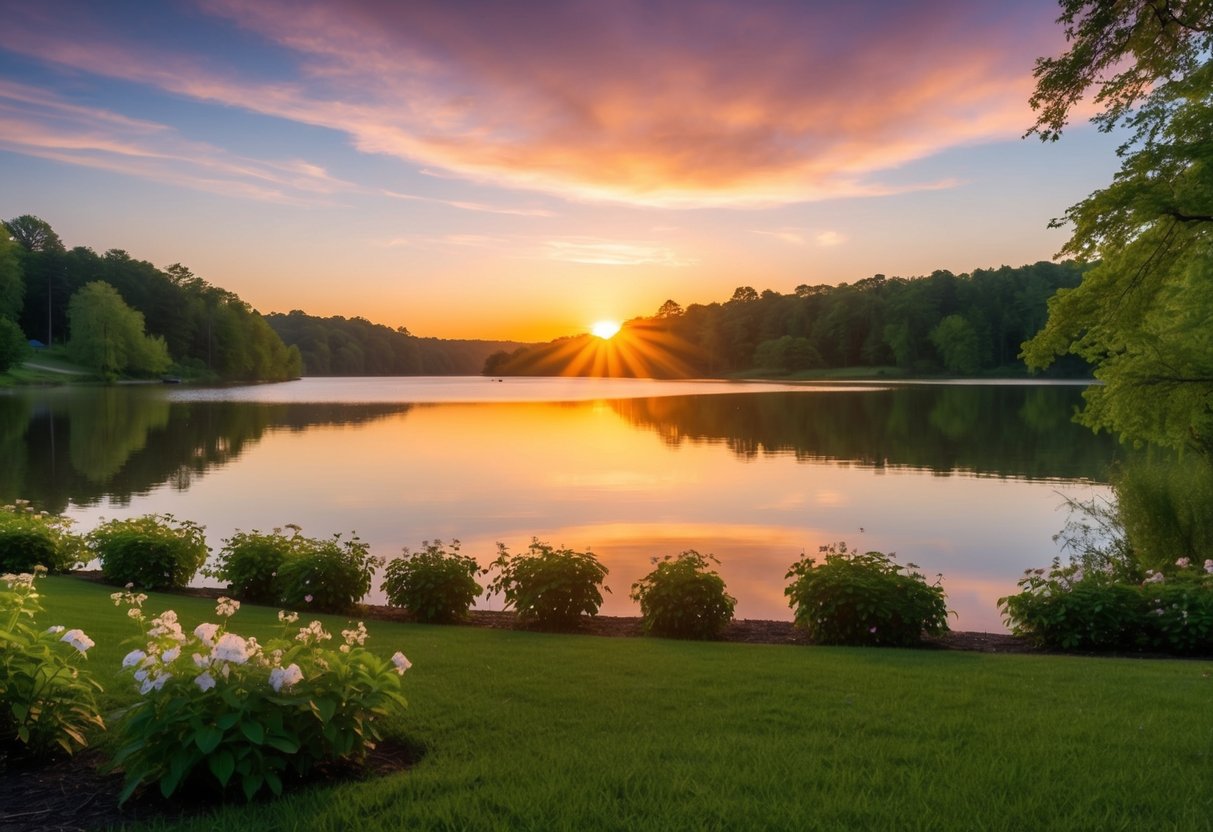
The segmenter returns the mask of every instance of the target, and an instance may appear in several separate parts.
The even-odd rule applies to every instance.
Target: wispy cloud
[[[545,242],[542,249],[544,259],[583,264],[615,266],[655,265],[671,267],[683,267],[694,265],[696,260],[679,256],[675,251],[667,247],[647,242],[628,242],[582,237],[550,240]]]
[[[355,189],[352,184],[332,177],[323,167],[301,159],[269,160],[237,156],[211,144],[186,139],[168,125],[126,117],[97,107],[87,107],[68,102],[46,89],[0,80],[0,148],[22,154],[207,191],[283,203],[309,203],[328,201],[330,196]]]
[[[947,180],[890,184],[881,177],[903,165],[957,145],[1017,137],[1032,119],[1026,107],[1032,58],[1053,46],[1055,12],[1045,0],[1024,4],[935,0],[917,4],[718,2],[692,13],[680,2],[561,2],[517,4],[402,4],[385,0],[349,0],[339,4],[310,0],[202,0],[204,10],[284,49],[298,63],[293,77],[269,79],[234,69],[219,52],[182,54],[129,43],[118,30],[94,19],[86,38],[13,9],[0,30],[0,46],[60,65],[152,86],[184,96],[344,132],[362,152],[398,156],[426,170],[572,198],[674,206],[761,204],[883,194],[949,185]],[[470,211],[491,208],[480,203],[450,203]]]
[[[395,192],[385,189],[382,194],[398,200],[420,202],[443,205],[466,211],[528,217],[553,217],[554,213],[545,209],[491,205],[477,202],[454,200]]]
[[[837,231],[825,229],[809,232],[799,229],[786,227],[766,230],[754,229],[751,233],[772,238],[790,245],[799,246],[806,246],[811,242],[820,247],[831,247],[839,245],[846,241],[846,236]]]

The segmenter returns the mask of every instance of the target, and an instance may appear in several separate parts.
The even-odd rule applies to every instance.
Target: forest
[[[155,376],[168,371],[195,378],[231,381],[284,380],[300,376],[300,352],[285,345],[257,312],[235,294],[210,284],[178,263],[162,269],[114,248],[101,255],[86,247],[66,248],[53,227],[36,216],[24,215],[2,223],[8,234],[0,234],[0,342],[0,353],[11,354],[15,329],[22,347],[28,339],[49,346],[66,344],[69,357],[111,379],[123,375]]]
[[[798,285],[792,295],[742,286],[727,301],[683,306],[668,299],[653,316],[630,320],[609,343],[588,335],[559,339],[545,345],[492,354],[484,366],[484,375],[606,375],[667,377],[711,377],[748,372],[782,374],[838,368],[893,368],[912,375],[1022,375],[1028,372],[1020,357],[1021,345],[1045,325],[1049,299],[1059,290],[1078,286],[1087,267],[1071,261],[984,270],[958,275],[942,270],[917,279],[876,275],[848,285]],[[1091,372],[1086,362],[1070,357],[1051,368],[1053,375],[1084,376]]]
[[[489,355],[504,350],[512,350],[525,346],[516,342],[425,338],[412,336],[404,326],[396,329],[358,317],[348,318],[337,316],[322,318],[294,310],[287,314],[273,313],[266,316],[266,321],[285,343],[296,347],[301,351],[304,375],[314,376],[478,375]]]
[[[316,317],[298,310],[262,315],[233,293],[212,285],[178,263],[162,269],[116,248],[99,255],[86,246],[67,249],[54,229],[41,218],[25,215],[2,223],[7,234],[0,234],[0,373],[29,354],[28,342],[66,346],[68,356],[108,378],[123,376],[154,377],[169,372],[201,381],[272,381],[313,376],[478,375],[490,353],[522,347],[518,342],[416,338],[403,327],[395,329],[360,318]]]

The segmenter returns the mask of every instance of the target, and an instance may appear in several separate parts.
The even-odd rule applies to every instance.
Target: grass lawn
[[[370,647],[385,657],[400,648],[415,664],[404,680],[411,708],[394,732],[428,749],[414,769],[388,777],[309,791],[272,802],[217,808],[214,814],[161,828],[201,830],[291,829],[730,830],[1213,830],[1213,662],[998,655],[883,649],[816,648],[601,638],[370,622]],[[97,641],[87,664],[111,690],[125,686],[116,670],[135,629],[107,597],[110,589],[71,578],[50,578],[40,583],[50,622],[83,629]],[[154,594],[145,610],[176,609],[187,629],[214,616],[211,601]],[[231,622],[233,631],[263,638],[277,630],[276,610],[245,606]],[[320,616],[332,630],[345,620]],[[133,695],[109,698],[110,707]]]

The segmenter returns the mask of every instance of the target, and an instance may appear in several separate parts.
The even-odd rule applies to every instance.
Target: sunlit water
[[[0,395],[0,497],[27,497],[75,517],[85,531],[105,519],[162,511],[203,523],[214,550],[234,531],[298,524],[313,537],[354,530],[385,558],[427,539],[462,539],[464,551],[490,562],[498,541],[522,551],[532,538],[595,552],[610,568],[606,614],[637,614],[628,587],[650,569],[650,558],[691,548],[716,555],[741,618],[791,618],[783,593],[788,564],[830,542],[894,552],[942,580],[957,629],[1002,630],[995,599],[1012,591],[1024,568],[1047,563],[1058,551],[1052,538],[1066,520],[1061,496],[1107,495],[1103,480],[1118,448],[1070,422],[1081,388],[1059,385],[789,385],[560,379],[309,379],[288,384],[216,389],[164,387],[22,391]],[[499,609],[499,597],[481,603]]]

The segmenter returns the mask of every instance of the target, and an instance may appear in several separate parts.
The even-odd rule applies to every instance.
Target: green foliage
[[[756,368],[773,369],[788,372],[818,368],[824,366],[824,362],[817,350],[807,338],[787,335],[778,338],[761,342],[755,349],[753,362]]]
[[[188,783],[207,783],[221,794],[240,793],[248,800],[265,790],[280,795],[291,777],[305,774],[322,761],[359,760],[381,739],[385,721],[397,718],[407,704],[401,692],[401,675],[411,665],[399,651],[389,660],[380,659],[364,647],[368,632],[362,624],[342,632],[344,642],[337,651],[322,646],[331,637],[318,620],[292,633],[295,614],[280,614],[284,634],[263,644],[230,631],[226,623],[203,623],[187,636],[171,609],[146,623],[139,606],[146,597],[117,592],[115,603],[130,603],[144,629],[141,647],[128,653],[122,664],[132,675],[141,697],[123,716],[115,761],[126,773],[123,802],[141,785],[155,783],[166,798]],[[237,611],[240,603],[220,598],[215,614],[225,620]]]
[[[76,661],[84,658],[94,642],[80,629],[67,630],[59,625],[44,630],[34,624],[35,617],[44,611],[34,584],[36,576],[45,571],[0,576],[0,771],[9,758],[42,758],[59,751],[71,754],[87,745],[92,730],[104,730],[105,724],[99,714],[95,693],[101,688],[86,670],[77,666]]]
[[[785,590],[797,625],[807,631],[814,642],[822,644],[909,646],[919,644],[924,634],[937,635],[947,631],[947,612],[943,588],[938,584],[928,584],[914,564],[897,565],[890,553],[849,551],[845,543],[820,547],[825,562],[817,564],[814,558],[804,557],[790,567],[786,577],[793,581]]]
[[[484,375],[606,375],[668,377],[708,377],[760,368],[788,372],[822,368],[884,367],[892,364],[919,373],[951,372],[1026,371],[1018,358],[1023,341],[1037,332],[1046,320],[1046,300],[1058,289],[1077,286],[1086,267],[1071,261],[982,270],[960,275],[940,270],[927,276],[907,278],[876,275],[853,284],[800,286],[792,295],[741,287],[731,300],[666,310],[666,304],[653,316],[629,321],[624,330],[607,344],[591,337],[558,339],[546,344],[499,350],[485,361]],[[1052,371],[1057,374],[1088,376],[1089,367],[1071,358]],[[953,316],[960,316],[941,330],[933,343],[932,333]]]
[[[266,535],[256,530],[249,532],[238,531],[230,538],[225,540],[213,566],[202,569],[204,575],[228,582],[228,589],[239,599],[255,603],[272,604],[279,600],[277,581],[278,572],[285,561],[308,550],[315,542],[301,536],[299,526],[288,525],[292,535],[286,536],[279,528]]]
[[[132,584],[137,587],[150,590],[180,588],[187,586],[206,560],[208,549],[202,527],[190,521],[177,521],[171,514],[159,515],[152,514],[125,520],[113,520],[103,523],[86,536],[87,545],[100,560],[103,574],[107,581],[117,584]]]
[[[1213,335],[1206,324],[1213,313],[1213,125],[1213,6],[1203,2],[1174,6],[1147,2],[1109,4],[1062,0],[1062,19],[1071,48],[1062,57],[1041,59],[1036,66],[1038,85],[1031,104],[1040,111],[1035,130],[1044,139],[1058,139],[1070,111],[1092,86],[1103,109],[1094,119],[1105,131],[1123,124],[1131,138],[1118,150],[1123,163],[1112,184],[1071,207],[1055,225],[1072,224],[1075,232],[1061,253],[1100,263],[1085,276],[1081,285],[1050,300],[1047,326],[1023,346],[1023,355],[1030,367],[1045,367],[1064,354],[1078,355],[1093,365],[1101,386],[1090,389],[1082,421],[1137,443],[1148,442],[1213,456]]]
[[[1110,567],[1090,571],[1075,563],[1063,566],[1055,559],[1050,569],[1028,570],[1018,583],[1019,593],[998,600],[1008,627],[1016,634],[1025,636],[1041,646],[1066,650],[1146,650],[1179,654],[1208,654],[1213,651],[1213,558],[1200,565],[1188,558],[1180,558],[1169,570],[1169,575],[1149,569],[1140,583],[1127,579]]]
[[[440,540],[423,541],[421,551],[411,553],[406,546],[401,557],[389,562],[381,588],[390,604],[406,608],[419,621],[430,623],[448,623],[464,619],[476,597],[483,593],[483,588],[476,582],[476,577],[485,572],[472,557],[460,554],[460,542],[453,539],[448,550]]]
[[[343,542],[338,534],[327,540],[316,540],[301,537],[294,541],[295,551],[278,566],[277,589],[280,602],[289,608],[321,612],[344,613],[350,611],[370,589],[374,570],[383,564],[382,559],[370,555],[369,546],[354,535]]]
[[[713,555],[702,555],[694,550],[687,550],[675,557],[666,556],[659,560],[655,558],[653,571],[632,585],[630,597],[640,604],[646,631],[658,635],[680,638],[707,639],[718,637],[723,628],[732,620],[736,599],[727,594],[724,580],[710,567],[710,563],[720,563]]]
[[[1162,570],[1180,557],[1203,559],[1213,552],[1213,463],[1201,456],[1190,455],[1180,460],[1141,462],[1126,465],[1114,474],[1113,480],[1120,520],[1135,557],[1144,566]]]
[[[11,368],[19,365],[30,355],[30,349],[28,341],[20,328],[15,322],[0,315],[0,373],[5,372]]]
[[[601,591],[608,569],[589,551],[583,553],[564,548],[556,548],[534,538],[524,554],[510,555],[503,544],[498,544],[500,554],[490,567],[497,569],[497,574],[488,586],[489,593],[503,593],[506,605],[514,608],[522,622],[546,629],[566,629],[576,626],[581,615],[595,615],[603,602]]]
[[[65,571],[75,567],[87,559],[83,540],[69,530],[73,522],[70,518],[38,511],[26,500],[17,500],[14,504],[0,507],[0,572],[30,572],[39,565],[53,572]]]
[[[950,373],[962,375],[971,375],[977,372],[981,365],[980,344],[977,334],[970,322],[961,315],[953,314],[945,318],[930,332],[929,339],[937,350],[944,368]]]
[[[350,318],[335,316],[323,318],[295,310],[287,314],[273,313],[266,316],[266,321],[284,342],[300,350],[303,366],[308,376],[475,375],[481,372],[488,357],[496,351],[519,347],[513,342],[425,338],[413,337],[405,327],[393,328],[358,317]]]
[[[25,291],[19,254],[19,245],[10,239],[6,229],[0,228],[0,320],[7,319],[15,322],[22,310]],[[0,372],[4,368],[0,358]]]
[[[107,378],[112,379],[123,373],[154,375],[166,371],[171,363],[164,339],[144,334],[144,319],[141,313],[130,308],[115,289],[107,283],[95,281],[86,285],[72,296],[68,309],[71,333],[67,351],[72,360],[96,370]]]

